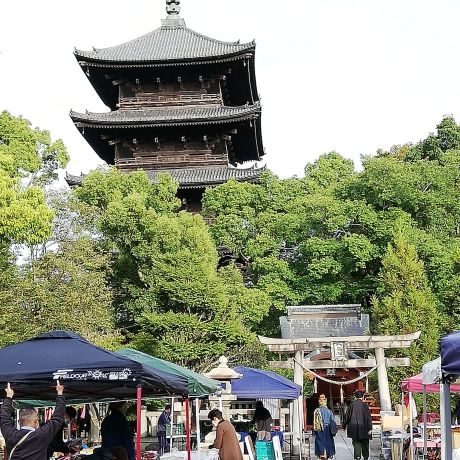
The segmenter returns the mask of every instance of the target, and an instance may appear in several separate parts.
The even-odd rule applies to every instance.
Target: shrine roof
[[[133,63],[180,63],[186,61],[206,61],[221,58],[235,57],[253,51],[255,47],[255,41],[246,43],[234,42],[227,42],[214,39],[194,31],[182,25],[164,25],[155,30],[128,42],[112,47],[99,49],[95,48],[89,52],[75,49],[74,53],[77,59],[89,65],[93,64],[114,63],[122,64]]]
[[[233,168],[224,166],[224,167],[193,168],[150,170],[146,172],[151,181],[155,181],[159,174],[163,173],[167,173],[171,174],[173,180],[179,183],[179,189],[196,189],[214,185],[222,184],[230,179],[234,179],[238,181],[251,182],[257,181],[262,173],[266,170],[265,166],[261,167],[241,168]],[[75,186],[82,185],[84,175],[77,176],[66,173],[66,182],[71,186]]]
[[[173,126],[182,125],[193,125],[223,123],[230,122],[241,119],[251,119],[256,118],[260,115],[261,107],[259,101],[252,105],[248,105],[232,107],[228,106],[214,106],[174,107],[163,107],[134,110],[119,110],[103,113],[96,113],[90,112],[82,113],[71,111],[70,115],[75,124],[84,126],[125,127]]]

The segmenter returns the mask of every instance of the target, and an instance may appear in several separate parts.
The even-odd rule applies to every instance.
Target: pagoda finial
[[[169,16],[170,15],[179,15],[181,7],[180,6],[180,0],[166,0],[166,10]]]
[[[185,27],[185,22],[179,15],[181,7],[180,6],[180,0],[166,0],[166,10],[168,14],[167,19],[162,20],[162,27]]]

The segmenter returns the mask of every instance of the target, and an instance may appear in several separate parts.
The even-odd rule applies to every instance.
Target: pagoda
[[[231,178],[241,181],[256,182],[264,169],[252,166],[248,168],[240,167],[246,163],[258,161],[264,154],[261,130],[261,107],[255,79],[255,42],[244,43],[218,41],[189,29],[180,15],[180,0],[166,0],[167,17],[156,30],[126,43],[114,47],[87,51],[74,50],[78,63],[103,102],[110,108],[110,112],[100,113],[71,111],[70,115],[75,125],[101,159],[123,171],[145,170],[153,182],[159,173],[168,171],[179,184],[178,195],[187,210],[198,212],[201,208],[201,198],[206,187],[222,184]],[[81,177],[67,176],[70,185],[81,182]]]

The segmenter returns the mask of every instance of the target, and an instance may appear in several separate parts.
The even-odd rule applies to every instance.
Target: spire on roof
[[[166,19],[162,20],[162,26],[167,27],[176,27],[185,26],[185,21],[179,15],[181,7],[180,4],[180,0],[166,0],[166,10],[168,14]]]
[[[179,15],[181,7],[180,6],[180,0],[166,0],[166,10],[169,15]]]

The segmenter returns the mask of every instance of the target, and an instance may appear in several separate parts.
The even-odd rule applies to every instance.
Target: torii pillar
[[[290,431],[292,432],[292,449],[293,455],[300,455],[301,442],[303,435],[304,424],[303,403],[303,394],[304,372],[304,355],[303,351],[298,351],[295,353],[294,368],[294,383],[298,384],[301,388],[301,392],[294,405],[294,409],[292,417],[292,426]]]

